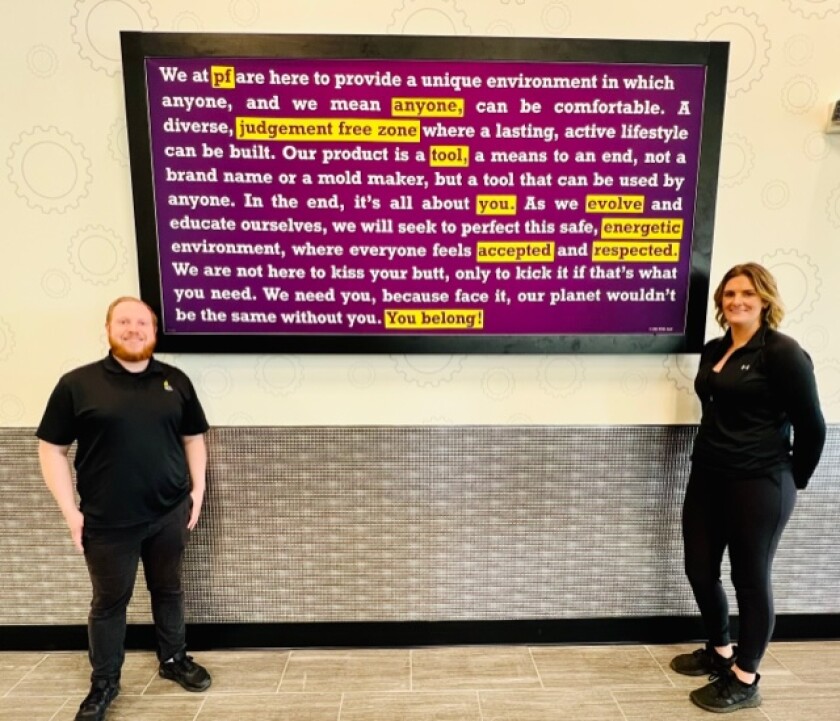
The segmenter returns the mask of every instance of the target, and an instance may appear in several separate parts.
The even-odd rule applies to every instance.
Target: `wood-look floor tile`
[[[840,683],[830,684],[803,684],[796,686],[778,687],[763,693],[764,701],[762,709],[772,721],[832,720],[840,717]]]
[[[271,695],[209,696],[194,721],[231,721],[238,719],[245,721],[336,721],[341,705],[341,693],[281,693]]]
[[[261,694],[272,693],[277,691],[290,651],[261,651],[231,651],[197,652],[194,657],[194,661],[206,667],[212,678],[212,684],[205,693],[214,695],[231,693],[242,694],[257,693]],[[157,674],[145,692],[148,695],[194,694],[183,689],[171,680],[161,678]]]
[[[837,683],[840,678],[840,642],[822,642],[798,643],[776,642],[770,645],[767,656],[771,657],[805,683]],[[760,673],[764,674],[764,662]]]
[[[670,689],[650,690],[617,689],[612,692],[624,715],[625,721],[709,721],[720,714],[712,714],[696,706],[690,701],[687,689]],[[740,710],[736,712],[737,721],[767,721],[767,716],[758,708]]]
[[[60,697],[44,698],[0,697],[0,721],[20,721],[24,719],[28,721],[51,721],[62,706],[68,702],[68,698]],[[74,705],[72,709],[71,720],[79,705]]]
[[[456,689],[527,688],[540,688],[540,681],[527,647],[514,646],[503,647],[488,646],[484,647],[453,647],[417,649],[412,652],[412,689],[417,690]]]
[[[335,649],[319,651],[310,650],[292,651],[280,687],[280,691],[348,691],[357,690],[380,691],[407,691],[410,687],[410,663],[409,650],[355,650]]]
[[[205,699],[193,694],[191,698],[151,697],[125,694],[121,693],[112,703],[108,710],[106,717],[107,721],[193,721],[202,705]],[[73,721],[80,702],[75,699],[62,708],[52,721]]]
[[[0,655],[0,696],[5,694],[36,666],[46,658],[46,653],[12,652],[2,652]]]
[[[51,653],[29,673],[9,692],[9,696],[78,696],[80,701],[90,689],[90,676],[91,670],[87,653]],[[140,694],[156,674],[158,665],[154,653],[144,652],[126,653],[120,684],[122,692],[129,694]]]
[[[618,686],[672,688],[672,684],[660,666],[643,646],[618,646],[552,647],[532,647],[532,652],[542,683],[546,688],[567,687],[578,688],[602,685],[610,688]]]
[[[482,721],[476,691],[416,692],[368,693],[351,693],[345,694],[341,709],[341,721]]]
[[[479,692],[482,716],[485,721],[624,721],[620,708],[607,689],[574,690],[484,691]]]

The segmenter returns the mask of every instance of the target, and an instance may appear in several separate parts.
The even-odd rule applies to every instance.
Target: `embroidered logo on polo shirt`
[[[165,391],[169,392],[173,392],[174,390],[167,379],[163,381],[163,387]]]
[[[743,364],[740,369],[744,371],[750,369],[750,364]]]

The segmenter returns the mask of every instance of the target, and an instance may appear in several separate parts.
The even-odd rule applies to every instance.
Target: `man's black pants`
[[[157,656],[162,662],[185,649],[184,596],[181,583],[182,560],[189,535],[187,527],[190,510],[190,498],[159,519],[129,528],[83,528],[84,553],[93,588],[93,595],[88,623],[89,655],[92,668],[91,680],[118,681],[123,663],[126,627],[126,610],[133,593],[139,559],[143,561],[144,574],[150,595],[157,640]]]
[[[783,531],[794,509],[797,493],[790,470],[782,468],[758,477],[724,478],[717,474],[693,467],[691,473],[684,503],[682,524],[685,549],[685,569],[712,645],[725,647],[730,641],[728,601],[721,583],[721,564],[725,548],[729,549],[732,582],[736,592],[739,613],[738,666],[744,671],[755,672],[771,638],[775,622],[771,577],[773,560]]]

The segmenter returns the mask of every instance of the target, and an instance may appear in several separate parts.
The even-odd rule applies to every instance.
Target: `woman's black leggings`
[[[721,566],[724,550],[729,548],[732,582],[736,592],[739,614],[738,665],[743,671],[756,672],[767,647],[775,624],[771,577],[772,565],[781,535],[793,511],[797,493],[791,472],[784,468],[756,477],[723,479],[717,474],[693,466],[684,503],[682,520],[685,554],[685,569],[712,645],[724,646],[730,643],[728,602],[721,583]]]

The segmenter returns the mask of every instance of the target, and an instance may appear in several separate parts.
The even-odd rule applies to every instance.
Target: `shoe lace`
[[[709,651],[705,648],[698,648],[691,654],[699,660],[704,660],[711,657]]]
[[[193,662],[193,657],[185,654],[184,656],[175,659],[172,663],[173,666],[180,671],[188,673],[194,670],[196,666]]]
[[[714,686],[719,695],[728,698],[732,696],[733,686],[736,677],[729,671],[715,671],[709,675],[709,680]]]
[[[95,707],[101,705],[106,699],[110,691],[110,686],[106,684],[94,685],[81,704],[82,707],[93,706]]]

